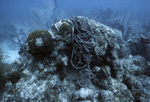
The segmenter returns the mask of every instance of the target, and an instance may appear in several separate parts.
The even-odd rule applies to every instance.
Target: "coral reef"
[[[6,86],[7,90],[3,92],[0,98],[3,101],[20,101],[59,102],[121,102],[150,102],[150,80],[149,76],[150,68],[150,63],[145,56],[139,55],[137,52],[138,47],[133,47],[135,43],[138,45],[144,44],[145,46],[149,45],[142,42],[138,43],[130,40],[128,42],[124,42],[123,34],[119,30],[111,28],[103,24],[82,16],[78,16],[69,19],[57,21],[48,31],[39,30],[30,33],[26,41],[25,46],[24,54],[22,54],[19,60],[14,63],[14,68],[20,73],[18,74],[15,72],[10,75],[8,73],[8,79],[13,83]],[[146,41],[149,39],[140,39]],[[112,11],[108,9],[110,13]],[[21,80],[14,80],[19,79]]]
[[[19,72],[15,71],[13,72],[12,72],[7,75],[7,79],[11,81],[12,83],[13,84],[14,84],[19,80],[21,76],[20,76]]]

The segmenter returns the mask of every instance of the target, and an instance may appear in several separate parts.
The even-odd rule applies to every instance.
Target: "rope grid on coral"
[[[71,22],[72,20],[74,26],[72,28],[72,46],[73,44],[71,56],[71,62],[70,60],[72,67],[74,67],[76,69],[81,69],[80,74],[82,77],[81,79],[77,79],[77,83],[81,86],[84,87],[90,84],[91,83],[91,79],[95,77],[95,76],[92,72],[90,68],[91,58],[92,54],[91,54],[94,48],[94,52],[98,57],[97,49],[96,51],[97,44],[97,40],[98,36],[95,36],[95,35],[91,26],[86,19],[86,22],[85,20],[83,21],[77,18],[74,19],[71,19]]]
[[[81,21],[80,19],[76,18],[75,19],[71,19],[74,24],[72,32],[72,43],[73,45],[71,57],[71,64],[75,69],[79,69],[90,68],[91,56],[91,54],[94,48],[94,53],[95,51],[96,55],[98,55],[96,49],[97,43],[95,43],[95,41],[97,37],[98,36],[95,36],[91,26],[88,22],[89,21]]]

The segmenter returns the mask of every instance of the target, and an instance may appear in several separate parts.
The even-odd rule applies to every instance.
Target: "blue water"
[[[149,7],[150,1],[148,0],[62,0],[55,0],[57,8],[58,9],[61,11],[65,10],[73,13],[72,15],[76,16],[76,12],[82,12],[82,14],[87,15],[84,13],[88,12],[85,10],[90,10],[92,15],[93,12],[94,12],[98,14],[99,8],[103,8],[103,9],[107,8],[111,8],[115,10],[119,10],[122,9],[130,11],[130,10],[134,10],[137,12],[141,12],[150,13],[150,5]],[[43,3],[44,0],[0,0],[0,22],[6,23],[11,22],[18,22],[22,21],[22,23],[24,23],[23,21],[26,19],[31,11],[31,8],[38,8],[40,9],[45,7],[45,5]],[[141,16],[143,17],[143,20],[145,16],[143,15],[138,15]],[[50,4],[49,4],[49,6],[54,6]],[[50,0],[48,1],[52,1],[54,0]],[[94,9],[95,7],[96,9],[96,10]],[[44,14],[43,16],[45,16]],[[92,10],[93,8],[93,11]],[[69,14],[68,15],[69,17]]]
[[[24,41],[28,33],[34,30],[41,29],[48,30],[50,26],[56,22],[56,21],[62,19],[66,19],[75,16],[86,16],[99,22],[106,23],[104,22],[113,18],[127,18],[130,14],[130,25],[136,25],[136,23],[139,25],[150,25],[150,0],[0,0],[0,41],[1,45],[0,45],[4,50],[10,52],[7,50],[15,50],[17,49],[16,44],[15,44],[13,39],[15,38],[19,38],[21,28],[24,32]],[[3,47],[5,45],[9,45],[5,47]],[[16,54],[11,54],[14,55]]]

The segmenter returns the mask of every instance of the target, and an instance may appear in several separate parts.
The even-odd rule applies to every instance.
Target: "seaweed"
[[[7,61],[8,56],[5,55],[1,48],[0,49],[0,90],[1,90],[5,87],[6,81],[6,79],[5,72],[8,71],[8,64],[5,63],[6,59]]]

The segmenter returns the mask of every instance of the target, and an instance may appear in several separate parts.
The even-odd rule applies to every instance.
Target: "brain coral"
[[[38,59],[42,59],[46,57],[47,56],[49,56],[52,52],[54,47],[52,37],[48,31],[42,30],[36,30],[38,31],[34,31],[29,34],[25,44],[25,48],[29,54],[31,54],[34,58]]]

